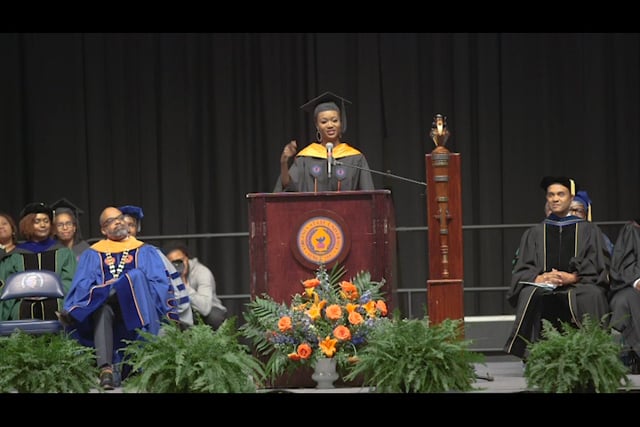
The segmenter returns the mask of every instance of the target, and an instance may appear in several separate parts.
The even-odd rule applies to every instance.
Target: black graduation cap
[[[311,113],[313,113],[314,123],[318,113],[324,111],[331,111],[336,110],[340,112],[341,116],[341,129],[344,134],[347,128],[347,122],[345,106],[346,103],[351,104],[351,101],[344,98],[331,92],[328,91],[312,99],[300,107],[304,111]]]
[[[20,214],[20,219],[24,218],[27,215],[33,213],[42,213],[47,214],[51,222],[53,219],[53,211],[51,207],[42,202],[33,202],[26,205],[22,210]]]
[[[83,239],[82,235],[81,226],[79,220],[80,215],[84,214],[84,211],[72,202],[65,198],[61,198],[51,205],[54,211],[55,216],[56,215],[64,213],[71,215],[76,226],[76,232],[74,237],[74,241],[78,242]]]
[[[546,192],[548,187],[553,184],[559,184],[564,186],[570,190],[571,195],[576,195],[577,185],[574,180],[565,176],[546,176],[541,179],[540,187]]]
[[[74,204],[65,198],[61,198],[52,204],[51,207],[54,211],[54,213],[61,213],[70,211],[74,215],[76,220],[78,219],[80,215],[84,214],[84,211]]]

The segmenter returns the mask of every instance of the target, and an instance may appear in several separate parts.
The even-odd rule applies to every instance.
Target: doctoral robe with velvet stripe
[[[132,340],[137,338],[136,328],[156,335],[160,330],[162,323],[169,320],[171,312],[175,314],[175,307],[171,307],[171,301],[174,297],[167,276],[164,264],[155,247],[139,241],[133,237],[129,237],[125,242],[101,241],[95,244],[81,255],[70,290],[64,302],[64,308],[76,322],[70,329],[73,335],[84,345],[94,346],[92,313],[108,300],[111,289],[115,291],[120,307],[121,319],[114,327],[114,347],[116,351],[122,347],[122,339]],[[114,277],[106,261],[108,252],[113,258],[114,266],[118,266],[125,250],[128,250],[127,261],[117,280],[110,284],[104,284]]]
[[[53,271],[60,277],[65,295],[69,291],[76,268],[76,260],[72,251],[56,240],[49,238],[40,242],[24,242],[20,244],[0,262],[0,292],[4,283],[12,274],[29,270],[44,270]],[[9,300],[0,302],[0,320],[12,320],[33,318],[31,314],[39,313],[43,311],[33,305],[43,305],[45,320],[56,320],[55,311],[60,309],[63,304],[63,299],[49,299],[41,301]]]
[[[614,248],[610,275],[611,279],[611,298],[610,303],[612,311],[611,326],[622,334],[622,338],[624,345],[631,348],[640,356],[640,291],[634,288],[634,283],[640,279],[640,219],[626,224],[620,229]]]
[[[539,340],[541,330],[541,319],[545,318],[557,324],[558,320],[570,322],[579,326],[585,314],[589,314],[593,319],[601,320],[609,314],[607,295],[609,284],[608,278],[610,263],[609,253],[606,247],[601,230],[597,225],[572,216],[560,218],[552,214],[541,223],[534,226],[523,233],[518,250],[518,259],[513,269],[510,289],[507,294],[507,298],[511,305],[516,307],[516,318],[504,350],[508,353],[525,359],[527,352],[527,343]],[[537,276],[553,269],[578,274],[578,283],[559,287],[552,291],[525,284],[521,282],[534,282]]]

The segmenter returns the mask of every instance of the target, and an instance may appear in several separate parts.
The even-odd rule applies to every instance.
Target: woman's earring
[[[320,142],[322,141],[322,136],[318,128],[316,133],[317,141]]]

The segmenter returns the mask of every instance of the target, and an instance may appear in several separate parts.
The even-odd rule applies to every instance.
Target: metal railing
[[[145,235],[143,240],[156,241],[182,239],[202,239],[233,238],[242,238],[246,239],[250,236],[248,232],[228,232],[226,233],[207,233],[164,235]],[[399,288],[395,290],[396,294],[405,298],[406,313],[402,314],[408,318],[413,318],[416,314],[412,311],[416,300],[417,299],[426,301],[426,287],[419,288]],[[462,230],[494,230],[517,229],[525,229],[536,224],[531,223],[523,224],[504,224],[482,225],[463,225]],[[472,285],[463,287],[464,293],[489,292],[506,292],[509,286],[486,286],[478,287]],[[218,294],[219,298],[224,301],[243,301],[250,302],[251,294]],[[396,233],[421,232],[428,232],[428,226],[397,226]],[[600,226],[620,226],[626,224],[627,221],[611,221],[607,222],[594,222]],[[94,242],[100,240],[100,238],[87,239],[88,242]]]

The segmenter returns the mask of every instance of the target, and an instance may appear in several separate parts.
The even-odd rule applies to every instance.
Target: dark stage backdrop
[[[542,219],[544,195],[538,184],[542,175],[570,175],[590,192],[595,222],[624,221],[640,216],[639,184],[640,180],[640,35],[636,34],[236,34],[164,34],[0,34],[0,122],[2,185],[0,208],[16,216],[27,202],[68,198],[86,211],[80,221],[84,237],[99,237],[98,215],[108,205],[134,204],[144,207],[143,236],[209,233],[240,233],[248,230],[246,193],[271,191],[278,175],[281,147],[294,138],[301,148],[315,137],[310,117],[298,109],[307,100],[328,89],[353,101],[347,111],[349,128],[344,139],[364,151],[373,169],[425,181],[425,155],[435,147],[427,136],[435,113],[446,114],[452,135],[447,148],[462,155],[463,226],[534,223]],[[464,231],[465,287],[505,286],[509,279],[511,260],[523,228]],[[248,239],[231,237],[188,241],[194,255],[213,269],[220,294],[249,294]],[[425,288],[428,277],[427,233],[423,230],[398,234],[398,288]],[[375,174],[376,187],[392,190],[399,227],[426,227],[425,187]],[[513,313],[500,291],[468,295],[465,299],[466,315]],[[605,229],[615,240],[619,226],[610,226]]]

